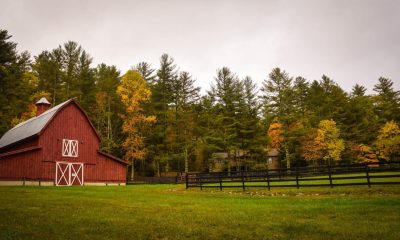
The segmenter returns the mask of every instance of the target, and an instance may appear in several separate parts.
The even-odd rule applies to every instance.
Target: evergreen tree
[[[309,112],[307,108],[307,98],[309,94],[309,84],[305,78],[301,77],[298,77],[294,80],[293,85],[293,102],[295,110],[298,116],[304,118],[306,113]]]
[[[172,90],[173,82],[177,77],[176,70],[176,66],[174,63],[174,59],[167,54],[163,54],[160,59],[160,68],[158,69],[154,84],[151,85],[152,95],[151,101],[154,115],[157,117],[157,123],[152,130],[151,136],[149,136],[151,142],[153,143],[151,156],[154,158],[158,175],[160,175],[160,165],[164,165],[166,171],[168,171],[171,158],[171,147],[168,143],[167,138],[167,131],[170,129],[168,120],[170,107],[173,102],[173,97]]]
[[[94,76],[96,84],[95,96],[96,102],[93,107],[93,118],[97,129],[102,138],[101,147],[103,151],[111,153],[117,156],[122,156],[122,152],[119,147],[122,140],[122,123],[119,116],[124,114],[121,102],[116,92],[118,86],[120,82],[120,73],[115,66],[108,66],[102,62],[94,71]]]
[[[63,87],[61,83],[62,71],[62,64],[61,55],[58,50],[53,50],[53,52],[44,51],[35,57],[35,61],[32,67],[36,73],[38,77],[38,90],[51,93],[51,95],[53,106],[60,102],[59,98],[59,94],[63,91]]]
[[[275,68],[269,75],[268,79],[264,80],[263,85],[261,91],[263,92],[264,106],[267,111],[271,116],[276,117],[282,120],[290,117],[293,109],[294,101],[294,97],[292,82],[292,78],[284,71],[279,68]]]
[[[134,68],[134,70],[137,70],[148,83],[149,85],[154,84],[154,81],[156,76],[153,74],[155,70],[153,69],[149,63],[145,62],[139,62]]]
[[[227,67],[217,70],[217,77],[214,78],[215,82],[213,83],[209,92],[210,97],[215,101],[216,114],[214,118],[215,124],[217,125],[217,129],[213,129],[219,134],[213,139],[216,140],[215,144],[224,152],[228,152],[228,172],[231,168],[229,160],[233,159],[238,164],[236,157],[240,148],[240,141],[238,136],[240,129],[240,112],[239,112],[242,89],[242,84],[234,73]]]
[[[193,129],[195,128],[194,122],[193,109],[193,105],[198,102],[199,98],[199,94],[200,88],[194,86],[195,81],[189,73],[184,71],[180,73],[178,78],[174,82],[173,87],[173,91],[175,103],[175,124],[177,136],[178,144],[178,154],[182,152],[183,153],[184,165],[185,172],[189,172],[189,156],[193,150],[193,141],[194,133]],[[178,169],[180,172],[180,164],[178,164]]]
[[[343,131],[342,135],[345,140],[351,143],[360,144],[371,144],[376,137],[377,133],[375,130],[377,127],[377,116],[374,110],[373,101],[369,96],[365,96],[366,88],[357,84],[353,88],[352,92],[349,98],[349,104],[343,106],[346,113],[341,127]]]
[[[95,91],[96,87],[95,82],[95,69],[91,68],[92,59],[88,53],[84,49],[79,57],[78,68],[77,87],[78,89],[75,95],[84,109],[87,109],[89,115],[92,115],[91,106],[95,105]]]
[[[258,93],[257,86],[249,76],[246,76],[242,81],[242,91],[240,95],[239,106],[237,113],[239,114],[239,127],[238,135],[240,144],[240,148],[246,156],[245,161],[246,161],[245,165],[246,169],[251,166],[248,165],[254,165],[256,161],[263,152],[264,138],[262,129],[260,123],[259,115],[260,105],[258,101]]]
[[[356,97],[360,97],[365,96],[366,90],[367,90],[364,86],[357,84],[353,86],[351,96]]]
[[[375,85],[373,90],[378,94],[374,97],[375,109],[379,117],[379,121],[381,124],[385,122],[392,121],[390,120],[400,121],[400,91],[395,91],[393,87],[393,81],[387,78],[381,77],[377,80],[380,81]]]
[[[269,78],[263,82],[263,86],[261,90],[264,94],[262,96],[264,100],[264,111],[266,111],[266,116],[270,119],[276,119],[283,125],[284,133],[284,142],[282,145],[282,149],[278,149],[284,152],[285,159],[287,168],[291,168],[291,159],[292,155],[290,151],[291,140],[293,139],[291,132],[291,124],[295,121],[294,100],[294,91],[292,82],[292,78],[284,70],[282,72],[280,68],[276,68],[269,74]]]
[[[31,71],[30,64],[30,55],[26,52],[19,54],[18,53],[16,48],[17,44],[9,40],[11,37],[6,30],[0,30],[0,134],[2,134],[12,126],[12,119],[18,117],[28,109],[29,102],[29,98],[35,91],[37,84],[37,79]]]

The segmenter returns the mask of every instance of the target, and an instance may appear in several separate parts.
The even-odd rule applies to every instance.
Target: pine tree
[[[62,91],[63,87],[61,83],[62,69],[63,64],[61,60],[61,54],[57,51],[50,52],[44,51],[36,57],[32,67],[34,71],[38,77],[38,90],[51,93],[51,95],[53,106],[60,102],[59,95]]]
[[[364,86],[357,84],[355,85],[354,85],[352,89],[352,94],[350,94],[354,97],[360,97],[365,96],[365,94],[367,90]]]
[[[223,151],[221,141],[221,129],[219,124],[216,120],[219,110],[215,106],[215,100],[210,94],[205,96],[201,97],[200,102],[194,106],[196,127],[193,130],[195,135],[197,139],[195,149],[195,168],[199,171],[212,171],[212,161],[211,156],[213,152]]]
[[[173,82],[177,78],[176,73],[176,66],[174,63],[174,59],[167,54],[163,54],[160,59],[160,68],[158,69],[154,84],[151,85],[152,95],[151,101],[154,115],[157,117],[157,123],[152,131],[150,138],[153,144],[152,153],[156,162],[157,174],[160,175],[160,165],[164,165],[166,170],[168,170],[171,158],[171,147],[168,143],[167,138],[167,130],[170,129],[168,119],[170,107],[173,102],[172,87]]]
[[[307,108],[307,99],[309,92],[309,84],[305,78],[301,77],[298,77],[294,80],[293,85],[293,102],[295,110],[298,116],[303,118],[307,112],[309,112]]]
[[[146,62],[139,62],[134,68],[134,70],[137,70],[148,83],[150,85],[154,84],[154,81],[156,76],[153,74],[155,70],[150,66],[152,65]]]
[[[17,44],[9,40],[11,37],[6,30],[0,30],[0,134],[2,134],[12,126],[12,119],[17,117],[18,119],[24,113],[30,104],[29,97],[35,92],[37,84],[37,78],[32,72],[30,66],[30,57],[29,53],[25,52],[18,54],[17,49],[16,51]]]
[[[387,78],[380,77],[378,80],[379,82],[375,85],[373,90],[378,94],[374,97],[375,109],[379,117],[379,121],[381,124],[385,122],[392,121],[390,120],[400,121],[400,91],[395,91],[393,87],[393,81]]]
[[[374,106],[371,97],[365,96],[366,88],[360,85],[356,84],[353,88],[352,92],[349,98],[349,103],[344,107],[345,115],[342,121],[342,135],[344,139],[350,143],[357,144],[363,144],[367,145],[371,144],[376,137],[377,133],[376,130],[378,122],[377,123],[378,118],[374,110]]]
[[[219,133],[214,139],[216,145],[223,151],[228,153],[228,171],[231,168],[229,160],[233,159],[238,164],[236,157],[239,149],[240,149],[240,141],[238,136],[240,129],[240,112],[239,112],[242,89],[242,84],[234,73],[227,67],[217,70],[217,77],[214,78],[215,82],[212,84],[211,89],[208,93],[213,100],[214,98],[215,104],[216,114],[214,118],[215,124],[217,125],[217,129],[213,129]]]
[[[290,127],[295,120],[294,101],[294,91],[292,82],[292,78],[284,71],[279,68],[275,68],[269,75],[268,79],[264,80],[262,90],[263,94],[262,96],[264,100],[264,110],[268,118],[272,119],[276,118],[283,126],[285,138],[284,137],[285,141],[282,145],[283,149],[281,149],[284,153],[287,168],[290,169],[292,160],[291,159],[292,153],[291,155],[290,149],[291,141],[293,138]]]
[[[269,75],[268,79],[264,80],[263,85],[261,91],[263,92],[264,106],[267,109],[268,113],[282,120],[282,119],[286,118],[291,115],[294,100],[293,96],[294,96],[293,92],[292,79],[287,73],[279,68],[275,68]]]
[[[178,154],[183,151],[184,167],[186,174],[189,170],[189,156],[193,148],[193,142],[192,140],[194,136],[193,129],[195,128],[194,121],[193,110],[193,106],[199,99],[199,94],[200,88],[194,86],[195,81],[189,73],[184,71],[180,73],[178,78],[174,81],[173,88],[173,98],[175,102],[175,126],[177,135],[178,145]]]
[[[93,107],[93,117],[96,127],[102,138],[101,149],[106,152],[111,153],[117,156],[122,156],[122,153],[119,147],[122,137],[121,129],[122,123],[119,115],[124,113],[121,102],[116,92],[118,86],[120,82],[120,73],[115,66],[108,66],[102,62],[94,71],[94,76],[96,84],[95,96],[96,102]]]
[[[239,116],[239,121],[237,125],[239,127],[238,131],[238,135],[239,147],[244,153],[246,162],[242,164],[247,168],[254,164],[256,160],[260,155],[263,151],[264,147],[264,142],[261,140],[264,138],[262,129],[260,123],[259,115],[260,105],[258,101],[258,96],[257,86],[249,76],[247,76],[241,81],[242,83],[240,86],[242,87],[239,101],[239,106],[237,112]]]

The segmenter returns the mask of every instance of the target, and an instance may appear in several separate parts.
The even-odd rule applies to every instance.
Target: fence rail
[[[274,187],[323,187],[348,186],[367,185],[370,187],[373,185],[385,185],[400,184],[400,162],[393,162],[389,163],[385,163],[363,164],[335,166],[302,167],[287,169],[280,169],[257,171],[235,172],[203,173],[188,173],[185,177],[186,189],[191,188],[218,188],[221,190],[224,188],[242,188],[243,190],[253,187],[270,189]]]
[[[127,181],[127,185],[146,184],[174,184],[183,183],[185,182],[185,178],[180,176],[176,176],[174,177],[136,177],[134,181]]]

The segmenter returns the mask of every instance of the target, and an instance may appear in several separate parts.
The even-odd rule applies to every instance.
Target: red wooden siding
[[[38,156],[40,155],[40,150],[35,150],[27,152],[23,154],[19,154],[5,157],[0,160],[0,172],[1,180],[28,179],[37,179],[41,178],[40,173],[42,167]]]
[[[0,158],[0,179],[37,179],[54,181],[56,170],[56,161],[69,162],[84,163],[84,182],[117,182],[121,183],[126,181],[126,164],[115,160],[111,158],[98,153],[100,141],[95,131],[85,115],[73,100],[59,111],[39,136],[30,140],[7,149],[7,152],[34,146],[40,146],[42,149],[39,149]],[[62,157],[62,145],[63,139],[78,140],[78,157]]]

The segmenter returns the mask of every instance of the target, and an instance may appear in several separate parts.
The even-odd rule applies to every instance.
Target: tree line
[[[0,134],[4,133],[13,126],[36,115],[35,102],[44,96],[54,105],[74,97],[86,111],[102,139],[101,150],[129,160],[136,171],[130,171],[130,176],[134,178],[134,172],[144,176],[162,175],[169,172],[200,171],[214,171],[216,163],[222,164],[224,170],[266,169],[268,152],[274,148],[278,151],[282,166],[290,167],[310,165],[384,161],[398,160],[400,151],[400,92],[394,89],[392,80],[384,77],[378,78],[372,94],[367,94],[364,86],[357,84],[347,93],[332,79],[325,75],[318,80],[309,81],[301,76],[293,76],[279,68],[273,68],[259,87],[250,76],[241,78],[227,67],[218,68],[208,91],[203,95],[195,84],[195,79],[188,71],[180,71],[173,58],[167,54],[161,55],[159,66],[155,67],[146,62],[139,62],[123,75],[114,65],[100,64],[93,67],[93,58],[77,42],[69,41],[51,50],[45,50],[32,58],[28,52],[18,52],[16,44],[6,30],[0,30]],[[225,153],[222,159],[218,153]]]

